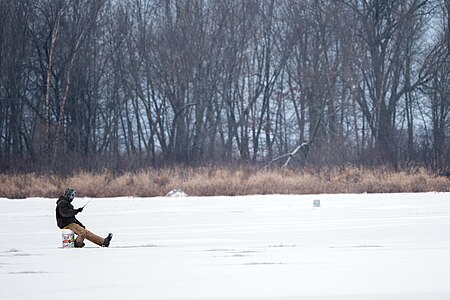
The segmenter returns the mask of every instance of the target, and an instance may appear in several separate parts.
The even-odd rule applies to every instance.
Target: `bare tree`
[[[450,89],[448,83],[450,79],[450,55],[448,45],[449,31],[448,33],[449,0],[442,7],[441,14],[437,14],[442,21],[438,36],[434,45],[426,58],[424,66],[424,72],[430,76],[431,79],[422,89],[429,100],[424,104],[429,110],[429,116],[431,120],[431,143],[432,147],[431,164],[432,169],[436,172],[445,174],[449,172],[449,163],[450,145],[449,141],[450,131]]]
[[[27,79],[27,58],[29,54],[29,45],[27,42],[27,19],[29,15],[29,9],[30,5],[29,1],[23,0],[14,2],[4,1],[0,1],[0,67],[2,70],[0,78],[0,158],[13,162],[11,167],[15,167],[16,162],[27,152],[31,150],[26,143],[22,126],[23,121],[26,116],[26,88],[25,84]]]
[[[66,21],[72,25],[68,36],[69,54],[65,69],[61,103],[60,101],[56,125],[55,140],[53,148],[53,157],[55,157],[62,148],[60,144],[61,132],[64,120],[66,105],[68,98],[69,89],[71,84],[72,76],[72,70],[80,48],[85,40],[87,35],[91,32],[96,24],[97,16],[105,1],[93,1],[95,2],[88,1],[84,2],[75,2],[71,8],[73,14]]]
[[[426,0],[386,1],[376,0],[270,0],[266,1],[212,0],[126,0],[122,1],[0,0],[0,99],[0,171],[14,168],[12,162],[20,160],[22,169],[54,170],[100,169],[104,167],[119,171],[167,163],[204,164],[268,162],[293,166],[312,165],[343,165],[347,163],[391,165],[396,168],[419,164],[429,165],[436,172],[445,172],[449,164],[448,59],[450,53],[449,22],[450,1]]]
[[[403,2],[365,1],[344,1],[348,6],[352,8],[358,18],[361,30],[358,34],[360,37],[356,57],[362,76],[359,86],[360,93],[357,99],[360,106],[369,125],[375,141],[375,152],[379,163],[390,163],[397,167],[395,132],[396,113],[399,101],[407,93],[415,89],[428,79],[419,76],[406,84],[402,79],[405,66],[405,60],[411,53],[404,52],[410,40],[405,31],[412,23],[416,22],[427,6],[427,1],[412,0]]]
[[[47,67],[45,87],[44,104],[45,131],[45,152],[48,156],[48,163],[50,163],[51,158],[50,154],[52,150],[50,146],[50,96],[51,88],[52,68],[54,56],[54,52],[59,29],[63,6],[61,0],[55,3],[54,11],[55,15],[51,25],[51,36],[48,54]]]

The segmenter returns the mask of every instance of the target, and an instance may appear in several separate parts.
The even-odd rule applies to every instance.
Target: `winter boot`
[[[102,245],[102,247],[109,247],[110,242],[113,236],[112,232],[111,234],[110,232],[107,237],[105,239]]]
[[[80,243],[76,241],[74,243],[74,247],[77,248],[83,248],[85,245],[85,243],[83,242]]]

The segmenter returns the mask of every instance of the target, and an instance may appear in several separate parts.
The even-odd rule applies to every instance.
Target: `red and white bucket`
[[[62,244],[63,248],[74,248],[74,233],[72,230],[68,229],[63,229],[61,230],[62,238]]]

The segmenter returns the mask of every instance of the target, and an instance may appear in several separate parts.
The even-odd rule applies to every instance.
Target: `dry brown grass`
[[[42,176],[34,174],[18,175],[14,176],[0,175],[0,197],[13,198],[38,197],[57,197],[64,191],[65,187],[74,187],[77,191],[79,196],[92,197],[106,197],[129,196],[144,197],[163,196],[173,189],[178,188],[193,196],[238,195],[263,194],[307,194],[330,193],[382,193],[405,192],[450,192],[450,180],[445,177],[434,176],[423,170],[419,170],[413,173],[399,172],[390,172],[383,169],[369,170],[348,167],[344,169],[300,170],[281,169],[271,170],[264,170],[253,168],[240,169],[224,168],[188,168],[166,169],[151,169],[137,173],[127,173],[115,176],[106,171],[96,174],[83,172],[68,178],[61,178],[53,176]]]

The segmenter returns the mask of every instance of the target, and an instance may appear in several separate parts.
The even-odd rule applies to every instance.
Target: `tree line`
[[[50,170],[65,172],[75,170],[130,169],[167,164],[268,164],[300,147],[290,165],[341,165],[388,166],[396,169],[421,165],[438,173],[450,171],[450,0],[120,0],[0,0],[0,170],[4,172]]]

